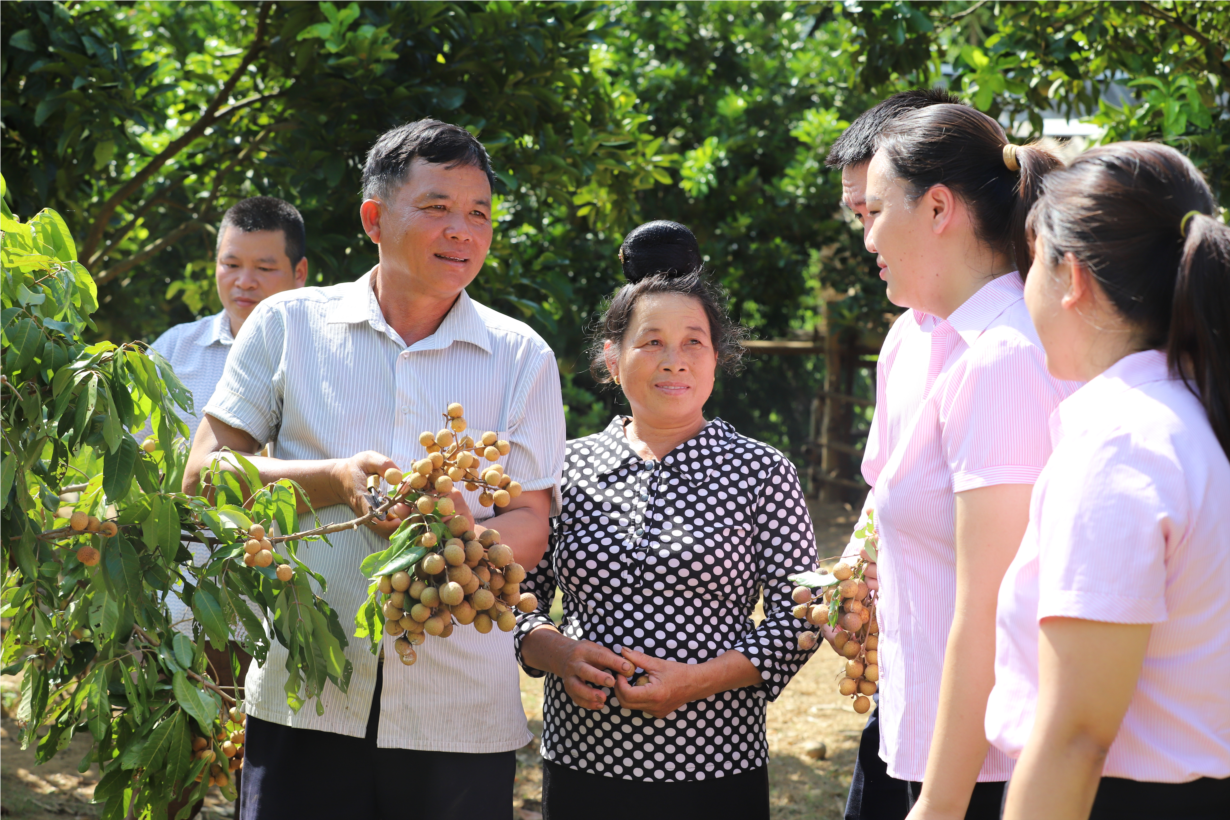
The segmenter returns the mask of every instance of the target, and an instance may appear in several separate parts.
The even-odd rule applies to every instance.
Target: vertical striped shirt
[[[552,490],[552,514],[558,514],[565,431],[558,369],[550,347],[526,325],[474,302],[463,292],[434,334],[408,346],[386,322],[372,289],[372,272],[351,283],[282,292],[262,302],[241,328],[221,383],[205,412],[271,446],[275,457],[292,460],[348,458],[367,449],[380,452],[404,468],[423,455],[419,433],[443,427],[442,411],[452,402],[462,402],[470,431],[494,431],[513,445],[501,462],[527,491]],[[522,709],[511,633],[478,634],[472,627],[458,627],[448,639],[428,638],[414,666],[385,665],[378,740],[379,747],[474,753],[503,752],[523,747],[531,738]],[[284,698],[286,651],[276,643],[263,666],[250,670],[246,679],[248,712],[271,723],[363,737],[379,663],[365,641],[351,640],[345,655],[355,665],[348,694],[327,686],[323,696],[324,714],[318,717],[312,705],[292,714]],[[358,571],[362,558],[387,546],[387,541],[364,527],[331,535],[332,547],[320,541],[303,545],[298,555],[327,579],[326,597],[348,631],[369,583]],[[335,505],[317,510],[324,524],[353,519],[350,507]],[[462,491],[477,516],[490,515],[472,492]]]
[[[1021,547],[1001,586],[997,616],[996,682],[986,712],[987,735],[994,745],[1016,758],[1032,732],[1037,703],[1039,621],[1050,616],[1114,623],[1153,625],[1135,692],[1103,766],[1103,776],[1169,783],[1230,776],[1230,461],[1214,434],[1203,406],[1181,381],[1169,374],[1164,352],[1153,350],[1126,356],[1063,403],[1051,418],[1055,449],[1032,494],[1029,526]]]
[[[894,778],[922,781],[937,713],[944,657],[956,600],[955,493],[1000,484],[1033,484],[1050,454],[1049,413],[1078,385],[1055,380],[1046,370],[1044,355],[1024,303],[1021,278],[1014,272],[988,282],[945,320],[916,311],[907,312],[892,326],[877,364],[877,404],[863,464],[863,475],[870,486],[881,542],[879,557],[880,754]],[[979,776],[979,781],[1002,781],[1010,777],[1012,762],[993,748]]]

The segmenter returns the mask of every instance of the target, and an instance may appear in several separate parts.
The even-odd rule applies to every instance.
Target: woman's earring
[[[615,385],[618,386],[620,385],[620,381],[618,375],[613,374],[613,380]]]

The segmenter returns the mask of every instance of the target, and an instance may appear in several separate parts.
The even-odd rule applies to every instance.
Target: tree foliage
[[[4,202],[2,216],[3,374],[2,528],[4,672],[22,674],[18,720],[24,723],[22,747],[37,743],[37,760],[45,761],[63,749],[76,733],[89,733],[92,742],[81,768],[97,764],[102,774],[94,797],[106,803],[103,817],[121,818],[151,808],[165,817],[167,801],[184,792],[198,799],[211,784],[230,777],[210,774],[211,755],[224,762],[221,740],[238,727],[230,710],[242,696],[223,688],[204,648],[229,652],[239,624],[247,631],[241,645],[260,661],[275,639],[289,648],[287,700],[297,710],[331,684],[346,690],[351,670],[341,651],[348,641],[335,613],[322,598],[325,580],[297,560],[298,529],[297,488],[288,480],[262,487],[252,467],[243,460],[247,488],[230,472],[212,471],[213,500],[180,493],[187,452],[176,408],[191,409],[192,399],[164,360],[141,343],[84,342],[83,335],[97,309],[95,282],[79,260],[72,233],[59,214],[49,208],[22,223]],[[275,566],[249,568],[243,565],[244,543],[253,522],[276,528],[276,561],[295,567],[290,580],[279,580]],[[196,618],[189,626],[172,623],[167,599],[180,597]],[[157,437],[140,446],[132,433],[149,425]],[[205,560],[196,564],[187,543],[204,548]]]

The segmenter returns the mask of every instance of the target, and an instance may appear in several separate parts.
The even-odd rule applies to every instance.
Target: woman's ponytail
[[[1211,217],[1198,212],[1189,212],[1183,223],[1184,242],[1175,286],[1167,348],[1169,365],[1173,371],[1182,374],[1204,405],[1214,431],[1224,451],[1230,456],[1230,228]]]
[[[1056,156],[1034,144],[1014,146],[1012,153],[1019,168],[1017,184],[1008,222],[1012,251],[1020,275],[1023,280],[1032,266],[1032,243],[1028,240],[1027,223],[1030,210],[1043,192],[1043,177],[1052,171],[1062,167],[1062,161]]]

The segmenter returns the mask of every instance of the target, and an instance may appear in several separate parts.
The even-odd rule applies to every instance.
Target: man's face
[[[467,165],[452,167],[416,159],[412,162],[406,181],[393,193],[391,202],[365,201],[362,212],[365,230],[380,247],[381,275],[403,283],[419,294],[450,301],[473,281],[483,265],[492,240],[491,189],[486,174],[479,168]]]
[[[286,252],[285,234],[282,230],[244,232],[231,224],[223,228],[219,243],[216,265],[217,287],[220,298],[231,322],[232,332],[236,333],[258,303],[276,293],[301,286],[305,283],[308,267],[306,257],[292,267]]]
[[[869,243],[868,216],[866,200],[866,192],[869,163],[865,162],[857,165],[848,166],[842,169],[842,199],[843,205],[853,212],[863,228],[864,241],[866,249],[871,253],[876,253],[875,249]]]

